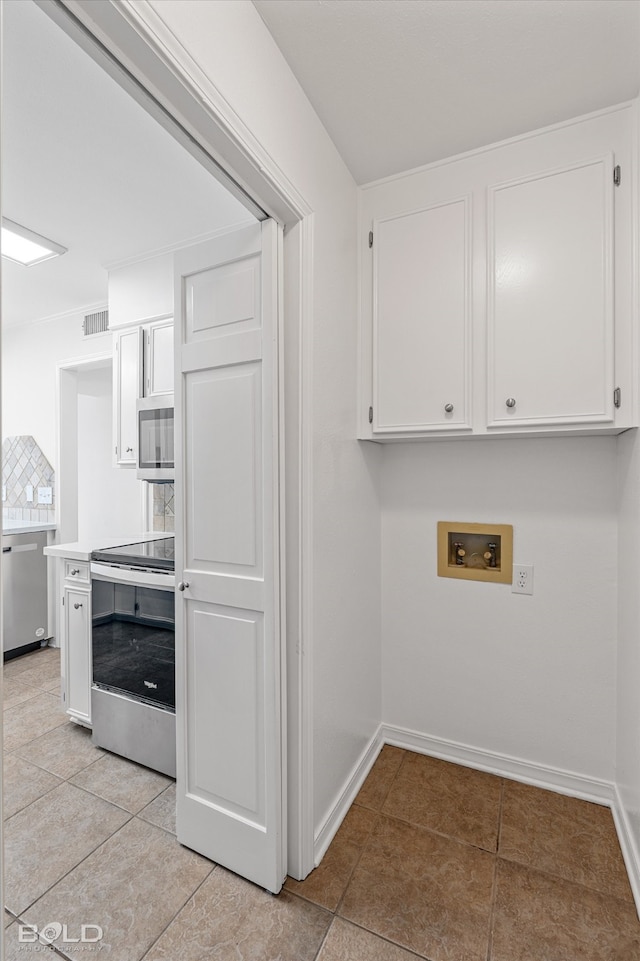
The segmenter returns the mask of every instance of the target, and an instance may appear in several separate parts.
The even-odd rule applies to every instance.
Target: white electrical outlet
[[[534,569],[532,565],[527,565],[513,564],[512,593],[533,595],[533,581]]]
[[[38,499],[38,504],[52,504],[52,487],[38,487],[37,491]]]

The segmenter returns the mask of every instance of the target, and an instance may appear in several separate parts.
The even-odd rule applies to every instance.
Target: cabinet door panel
[[[609,157],[489,188],[489,374],[488,425],[573,423],[613,420],[613,409],[612,158]]]
[[[174,356],[173,351],[174,337],[173,320],[149,325],[148,335],[147,368],[145,394],[149,396],[160,394],[173,393],[174,383]]]
[[[142,379],[142,329],[137,327],[117,333],[114,394],[115,398],[115,434],[116,462],[118,466],[136,467],[137,427],[136,402],[141,393]]]
[[[91,724],[90,694],[92,678],[91,651],[91,595],[89,591],[75,591],[65,587],[64,594],[65,622],[64,641],[64,649],[66,692],[66,709],[71,716],[87,724]]]
[[[377,222],[374,229],[374,262],[373,433],[464,428],[469,427],[469,220],[467,199],[459,200]]]

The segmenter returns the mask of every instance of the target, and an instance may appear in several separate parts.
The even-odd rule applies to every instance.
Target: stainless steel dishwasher
[[[4,661],[37,648],[47,637],[47,560],[42,551],[47,541],[47,533],[42,531],[2,535],[2,620]]]

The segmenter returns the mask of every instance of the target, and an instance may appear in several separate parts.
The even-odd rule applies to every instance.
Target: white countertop
[[[172,532],[152,532],[127,534],[116,537],[97,537],[67,544],[56,544],[47,546],[43,549],[46,556],[61,557],[82,561],[89,561],[92,551],[165,538],[174,536]]]
[[[57,526],[55,523],[32,521],[9,519],[3,519],[2,524],[2,532],[5,534],[14,534],[33,533],[43,531],[56,530]]]

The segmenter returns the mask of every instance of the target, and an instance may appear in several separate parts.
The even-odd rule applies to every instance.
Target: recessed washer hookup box
[[[502,524],[484,524],[464,522],[451,522],[439,521],[437,527],[437,558],[438,576],[511,584],[512,580],[513,550],[513,526]]]

